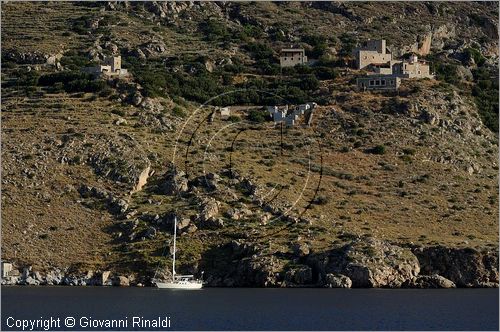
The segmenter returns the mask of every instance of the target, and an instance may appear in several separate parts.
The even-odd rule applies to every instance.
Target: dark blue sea
[[[32,326],[36,330],[106,330],[110,329],[133,330],[359,330],[499,330],[499,289],[446,289],[440,290],[338,289],[206,289],[195,291],[162,290],[151,288],[62,287],[1,287],[2,311],[2,330],[29,330]],[[114,328],[106,327],[114,322]]]

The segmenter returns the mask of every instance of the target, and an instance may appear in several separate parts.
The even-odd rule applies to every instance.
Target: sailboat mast
[[[176,236],[177,222],[177,218],[175,215],[174,220],[174,245],[173,254],[172,271],[172,280],[175,281],[175,264],[176,246]]]

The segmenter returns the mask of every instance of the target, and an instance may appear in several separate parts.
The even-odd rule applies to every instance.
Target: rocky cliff
[[[310,252],[306,244],[297,245],[294,253],[287,254],[278,252],[271,255],[262,255],[263,250],[250,243],[234,241],[223,247],[215,248],[202,259],[199,267],[207,274],[206,285],[210,287],[307,287],[360,288],[444,288],[467,287],[498,287],[499,280],[498,267],[498,252],[482,252],[472,249],[453,249],[442,247],[427,247],[405,248],[372,238],[358,238],[347,245],[319,253]],[[17,275],[3,280],[3,284],[36,285],[76,285],[107,286],[152,285],[151,276],[131,274],[126,276],[108,271],[89,271],[82,274],[72,271],[51,270],[45,274],[35,271],[30,266]],[[214,255],[224,256],[224,261],[216,259]]]

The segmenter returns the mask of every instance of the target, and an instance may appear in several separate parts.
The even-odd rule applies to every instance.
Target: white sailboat
[[[155,281],[155,283],[158,288],[173,289],[201,289],[203,285],[202,280],[195,279],[193,275],[176,275],[175,268],[176,246],[177,221],[177,216],[174,219],[174,242],[173,251],[172,274],[172,278],[171,282],[165,282]]]

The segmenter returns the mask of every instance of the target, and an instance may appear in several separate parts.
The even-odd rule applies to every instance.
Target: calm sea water
[[[142,317],[150,323],[159,317],[170,324],[170,328],[160,328],[167,330],[360,330],[499,330],[499,289],[408,290],[346,289],[205,289],[198,291],[180,291],[149,288],[62,287],[1,287],[2,309],[2,330],[20,330],[7,326],[26,319],[60,319],[60,330],[68,330],[64,321],[68,317],[74,317],[75,327],[71,329],[104,330],[103,326],[91,328],[87,324],[102,324],[104,319],[126,320],[128,330],[142,330],[137,325],[133,326],[133,317]],[[155,329],[150,327],[143,330]]]

